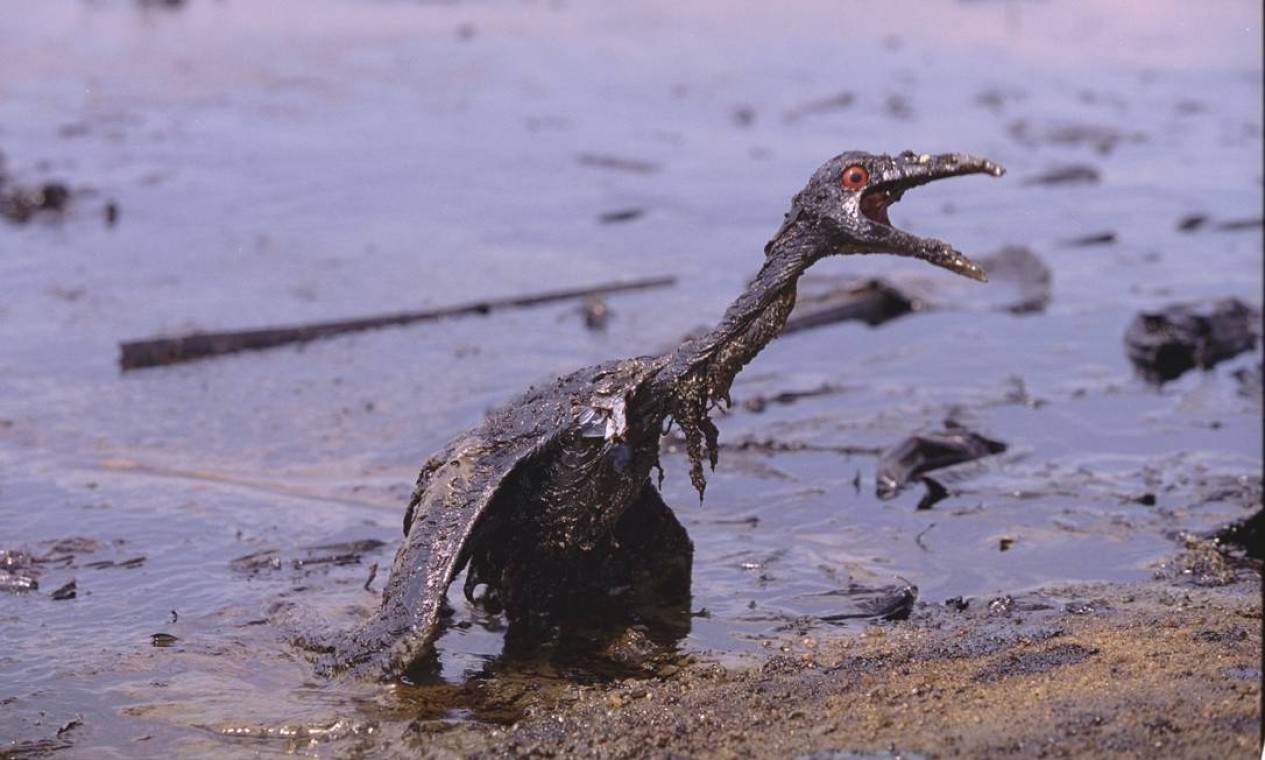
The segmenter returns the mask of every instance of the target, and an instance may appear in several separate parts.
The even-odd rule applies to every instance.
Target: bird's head
[[[794,255],[807,257],[809,263],[829,254],[887,253],[918,258],[970,278],[985,282],[988,278],[974,262],[945,242],[917,236],[892,226],[887,210],[911,188],[941,179],[971,174],[1003,175],[1003,166],[986,159],[963,154],[917,154],[907,151],[895,156],[850,152],[836,156],[817,170],[804,189],[797,194],[782,226],[765,247],[770,256],[785,248]]]

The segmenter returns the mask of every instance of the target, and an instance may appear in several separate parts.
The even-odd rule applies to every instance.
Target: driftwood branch
[[[879,280],[873,280],[842,294],[836,294],[824,305],[806,303],[792,314],[780,334],[784,335],[835,323],[852,320],[862,321],[871,326],[875,326],[915,310],[915,300],[895,287]]]
[[[123,371],[187,362],[220,355],[251,350],[257,350],[321,339],[346,333],[468,315],[485,315],[498,310],[529,307],[562,301],[589,298],[623,292],[675,285],[676,277],[666,276],[639,280],[559,290],[506,298],[485,300],[438,308],[385,315],[243,331],[199,332],[177,337],[121,342],[120,365]]]

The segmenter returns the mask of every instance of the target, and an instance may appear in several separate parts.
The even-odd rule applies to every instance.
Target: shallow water
[[[1261,8],[1250,5],[947,2],[888,5],[853,18],[831,3],[804,2],[791,12],[756,3],[639,3],[635,9],[347,0],[189,3],[177,8],[117,2],[48,3],[0,23],[0,166],[12,184],[64,179],[76,192],[68,213],[0,227],[0,548],[44,555],[37,592],[0,595],[0,738],[99,756],[304,750],[337,754],[341,740],[417,711],[496,720],[460,690],[497,661],[500,633],[454,597],[459,617],[476,621],[441,638],[442,675],[453,687],[424,708],[425,693],[315,682],[277,620],[286,616],[342,627],[377,599],[363,588],[372,562],[389,567],[407,495],[423,457],[532,383],[607,358],[657,351],[717,317],[751,274],[791,195],[820,162],[843,149],[972,151],[1007,165],[1005,180],[963,179],[912,193],[892,212],[895,223],[977,253],[1026,244],[1053,270],[1054,296],[1044,313],[1016,316],[984,307],[992,296],[911,262],[878,257],[822,263],[805,288],[842,276],[916,278],[944,307],[872,328],[846,322],[778,340],[739,378],[721,440],[882,449],[952,419],[1010,445],[1006,453],[943,473],[952,496],[923,512],[917,485],[888,502],[874,496],[874,455],[725,450],[700,506],[678,456],[667,455],[664,493],[696,541],[692,627],[681,648],[730,655],[757,650],[783,627],[849,605],[840,588],[912,582],[926,602],[1013,592],[1067,580],[1139,580],[1174,549],[1173,536],[1237,519],[1260,497],[1261,397],[1235,377],[1260,366],[1259,351],[1155,389],[1134,375],[1120,339],[1133,314],[1170,303],[1234,295],[1260,307],[1262,228],[1217,229],[1218,222],[1261,218]],[[384,331],[164,369],[119,374],[117,342],[160,333],[325,320],[667,273],[678,287],[612,297],[609,329],[592,332],[568,304]],[[313,547],[366,539],[388,542],[354,564],[293,566]],[[1099,183],[1043,185],[1026,181],[1067,164],[1096,168]],[[838,390],[751,413],[743,400],[825,386]],[[1114,243],[1075,247],[1068,240],[1107,231]],[[633,162],[631,171],[582,160],[588,154]],[[602,214],[641,209],[629,223],[601,224]],[[55,602],[48,594],[73,578],[77,597]],[[1192,213],[1211,218],[1193,233],[1176,229]],[[178,637],[171,647],[150,646],[159,631]],[[271,550],[261,565],[232,561]]]

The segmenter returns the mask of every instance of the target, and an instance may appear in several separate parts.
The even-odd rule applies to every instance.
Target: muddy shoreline
[[[1260,750],[1262,619],[1260,561],[1228,560],[1206,541],[1193,540],[1149,581],[1135,584],[1084,584],[1050,588],[1030,594],[919,605],[908,621],[878,623],[859,634],[817,629],[769,642],[767,655],[725,665],[703,654],[659,676],[585,685],[526,677],[490,679],[475,686],[477,701],[522,716],[508,722],[457,722],[388,714],[279,740],[273,728],[255,733],[248,741],[297,752],[317,749],[332,738],[349,755],[371,757],[850,757],[1249,757]],[[417,697],[399,693],[397,709]]]

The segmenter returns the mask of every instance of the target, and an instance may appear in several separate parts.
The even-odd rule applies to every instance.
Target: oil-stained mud
[[[130,2],[39,3],[1,24],[0,150],[0,494],[0,755],[251,757],[281,751],[331,757],[530,753],[830,756],[1253,755],[1259,753],[1262,392],[1259,338],[1232,356],[1157,384],[1136,370],[1122,339],[1137,316],[1234,300],[1259,315],[1261,287],[1261,14],[1254,4],[1153,4],[936,2],[874,6],[865,15],[825,0],[799,2],[793,14],[769,3],[508,4],[276,0],[272,3]],[[747,367],[716,416],[722,454],[702,504],[690,486],[677,430],[663,439],[663,493],[696,545],[687,616],[571,632],[536,648],[516,648],[502,618],[452,595],[431,669],[393,686],[317,678],[295,638],[347,629],[377,608],[421,457],[531,386],[614,357],[656,353],[711,325],[752,274],[805,172],[841,150],[979,152],[1009,167],[1005,180],[918,188],[890,210],[896,226],[949,241],[986,267],[987,286],[888,256],[825,261],[801,283],[802,323]],[[501,301],[532,293],[668,276],[675,287],[388,329],[120,375],[118,345],[137,336],[219,333]],[[885,502],[876,495],[879,455],[912,434],[941,431],[947,419],[1006,444],[1006,451],[932,472]]]
[[[972,599],[949,606],[918,605],[907,622],[876,625],[844,640],[811,634],[785,640],[756,667],[736,668],[705,662],[687,664],[667,677],[610,684],[556,688],[512,724],[502,727],[454,726],[423,720],[402,728],[392,742],[366,741],[359,746],[378,751],[388,744],[397,755],[583,756],[634,757],[665,752],[689,756],[878,756],[889,750],[903,757],[983,756],[1004,757],[1059,756],[1240,756],[1259,750],[1261,607],[1253,589],[1185,589],[1155,582],[1136,586],[1083,586],[1053,590],[1002,606]]]

